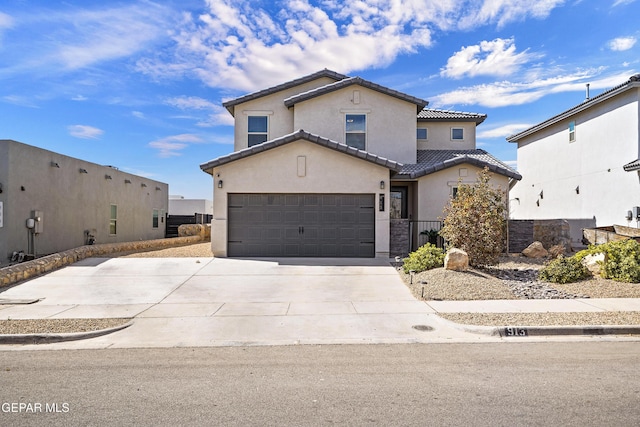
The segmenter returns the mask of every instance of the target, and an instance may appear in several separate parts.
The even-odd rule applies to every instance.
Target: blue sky
[[[221,102],[326,68],[363,78],[430,101],[430,107],[488,114],[487,120],[478,128],[478,146],[515,166],[516,149],[505,137],[584,101],[586,83],[590,84],[592,97],[640,72],[640,0],[321,0],[166,0],[162,1],[44,0],[2,0],[0,7],[0,139],[11,139],[165,182],[170,184],[170,193],[192,198],[212,198],[212,180],[198,165],[232,151],[232,119]]]

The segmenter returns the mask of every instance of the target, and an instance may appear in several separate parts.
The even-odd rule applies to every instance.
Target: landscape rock
[[[535,241],[521,252],[523,255],[529,258],[543,258],[548,256],[548,251],[544,247],[541,242]]]
[[[607,262],[607,254],[603,253],[597,253],[595,254],[588,255],[581,260],[584,266],[594,275],[600,275],[601,273],[603,264]]]
[[[460,249],[456,248],[452,248],[447,251],[444,262],[444,268],[447,270],[463,271],[469,269],[469,259],[468,254],[464,251]]]

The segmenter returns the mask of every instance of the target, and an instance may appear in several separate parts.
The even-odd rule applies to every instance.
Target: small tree
[[[497,263],[498,257],[503,250],[506,234],[506,203],[502,191],[497,188],[492,188],[489,184],[492,175],[486,167],[478,175],[478,181],[472,185],[459,184],[456,197],[452,198],[444,209],[444,224],[440,234],[453,246],[464,250],[469,256],[469,261],[472,266],[493,265]]]

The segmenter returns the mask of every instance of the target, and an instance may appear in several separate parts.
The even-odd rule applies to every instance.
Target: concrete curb
[[[511,325],[501,326],[486,326],[463,324],[457,323],[443,318],[434,313],[438,317],[438,321],[447,326],[467,332],[472,333],[504,338],[512,338],[538,336],[592,336],[615,335],[640,335],[640,325],[583,325],[561,326],[515,326]]]
[[[133,320],[128,323],[114,327],[100,330],[76,333],[70,333],[50,334],[46,333],[40,334],[10,334],[0,335],[0,345],[5,344],[45,344],[88,339],[107,335],[127,328],[133,324]]]

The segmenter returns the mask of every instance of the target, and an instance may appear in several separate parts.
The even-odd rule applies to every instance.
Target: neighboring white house
[[[45,255],[92,243],[110,243],[165,238],[164,217],[168,207],[168,184],[124,172],[114,167],[99,165],[11,140],[0,140],[0,266],[8,264],[15,253],[22,252],[27,255]]]
[[[581,240],[581,226],[606,226],[615,224],[637,226],[639,218],[629,216],[628,212],[640,205],[640,74],[633,76],[626,82],[602,93],[539,124],[507,138],[509,142],[517,143],[517,165],[524,179],[514,184],[510,192],[510,210],[512,219],[568,219],[572,223],[572,240]]]
[[[455,192],[459,182],[472,183],[476,181],[476,173],[486,166],[494,173],[493,184],[507,191],[510,179],[521,179],[518,173],[483,150],[476,149],[476,126],[484,121],[486,115],[426,109],[427,101],[381,86],[358,77],[350,77],[328,70],[322,71],[223,103],[235,119],[234,153],[201,164],[201,169],[212,176],[214,185],[212,232],[212,251],[217,256],[388,257],[399,239],[408,245],[409,221],[438,220],[446,203]]]
[[[170,195],[168,202],[168,215],[191,215],[198,214],[213,215],[213,204],[212,200],[204,199],[186,199],[180,195]]]

